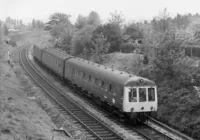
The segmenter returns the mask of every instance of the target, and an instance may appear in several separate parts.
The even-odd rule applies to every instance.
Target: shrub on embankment
[[[158,108],[157,119],[164,122],[169,125],[197,139],[200,139],[200,103],[198,91],[193,87],[199,85],[199,74],[198,70],[191,67],[191,62],[184,54],[181,46],[183,45],[181,39],[177,38],[173,30],[172,32],[168,32],[164,35],[160,44],[160,48],[155,58],[152,62],[151,67],[148,67],[148,69],[143,69],[140,73],[141,76],[147,77],[153,80],[157,83],[158,89]]]

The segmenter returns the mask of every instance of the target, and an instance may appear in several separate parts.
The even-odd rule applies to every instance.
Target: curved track
[[[20,60],[23,67],[35,82],[48,94],[50,98],[51,98],[62,108],[66,113],[71,115],[74,119],[80,123],[85,130],[87,130],[88,133],[86,134],[88,139],[109,140],[123,140],[123,138],[110,129],[98,120],[92,116],[80,107],[75,103],[66,97],[62,92],[49,82],[42,76],[37,72],[30,62],[27,56],[27,51],[29,47],[25,46],[27,47],[22,48],[21,52],[20,53]]]
[[[46,92],[49,96],[61,109],[64,114],[67,114],[71,116],[85,129],[84,132],[86,132],[86,135],[88,139],[113,140],[123,140],[123,138],[117,134],[105,125],[100,121],[87,112],[86,111],[64,95],[64,93],[57,88],[41,75],[36,69],[30,61],[27,56],[27,52],[29,47],[25,46],[21,51],[20,54],[20,60],[23,67],[35,82]],[[127,129],[133,130],[149,140],[173,140],[173,139],[158,131],[152,128],[145,124],[141,124],[143,125],[132,128],[134,127],[130,127]],[[79,92],[81,91],[76,91]]]

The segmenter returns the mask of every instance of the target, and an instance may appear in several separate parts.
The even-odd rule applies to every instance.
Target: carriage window
[[[78,69],[76,75],[77,73],[77,78],[79,75],[79,71]]]
[[[148,88],[148,101],[155,101],[155,88]]]
[[[145,102],[146,100],[146,88],[139,88],[139,101],[141,102]]]
[[[137,102],[137,90],[135,88],[131,88],[129,92],[129,102]]]
[[[112,90],[112,86],[113,85],[109,84],[109,89],[107,90],[111,91]]]
[[[83,74],[83,79],[86,80],[87,80],[87,76],[84,72]]]
[[[86,83],[88,80],[88,76],[89,75],[85,74],[85,79]]]
[[[79,70],[78,75],[81,79],[82,74],[81,76],[81,71],[80,72]]]
[[[97,81],[98,84],[97,85],[101,87],[102,82],[101,79],[98,79],[98,83]]]
[[[103,89],[104,85],[104,81],[101,81],[101,86]]]
[[[89,81],[90,83],[92,78],[90,74],[89,76]]]
[[[95,84],[98,85],[98,78],[95,78]]]

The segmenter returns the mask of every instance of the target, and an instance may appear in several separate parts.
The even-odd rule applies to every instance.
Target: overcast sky
[[[100,16],[103,21],[106,21],[109,17],[109,13],[116,10],[120,12],[121,11],[125,17],[126,22],[134,20],[138,21],[139,20],[143,20],[145,19],[150,20],[166,7],[172,17],[178,13],[183,14],[190,13],[194,14],[196,13],[200,13],[200,0],[0,0],[0,20],[5,20],[6,17],[9,16],[16,19],[22,19],[26,23],[32,20],[33,18],[41,20],[45,22],[48,20],[49,15],[55,12],[60,12],[72,15],[70,19],[73,23],[79,14],[87,16],[91,11],[96,11]]]

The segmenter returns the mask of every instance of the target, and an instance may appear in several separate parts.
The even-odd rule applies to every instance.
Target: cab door
[[[135,108],[134,109],[136,112],[136,108],[138,105],[137,106],[139,98],[138,95],[138,88],[134,87],[124,87],[124,91],[123,102],[123,111],[126,112],[131,112],[131,109]]]

